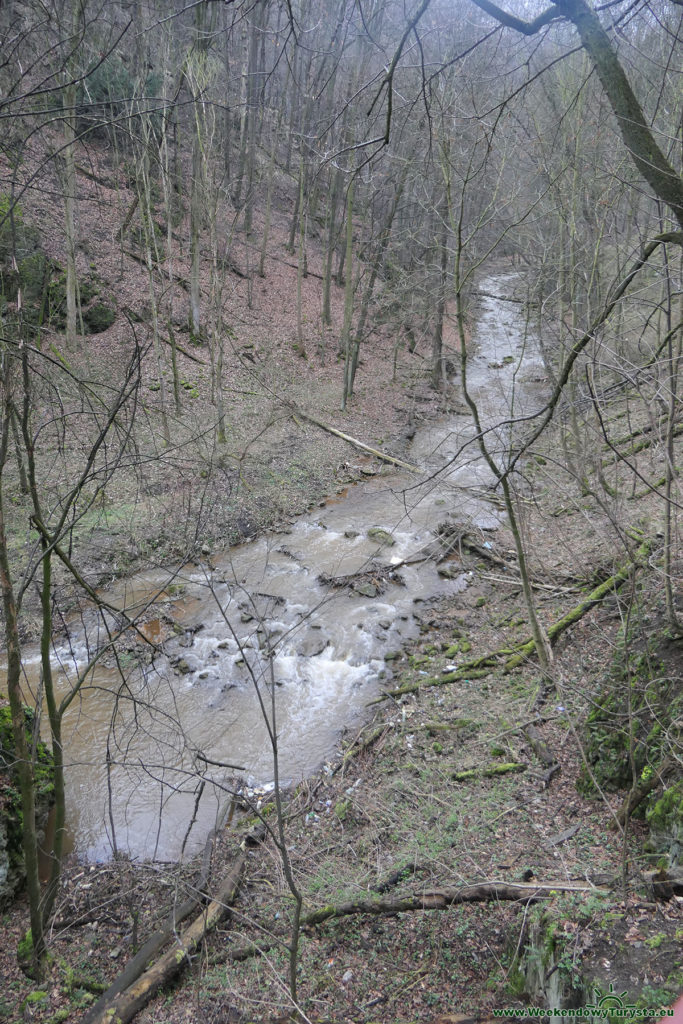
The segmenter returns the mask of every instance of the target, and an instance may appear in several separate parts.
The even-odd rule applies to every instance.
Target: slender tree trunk
[[[202,179],[203,163],[201,153],[201,144],[198,127],[195,127],[192,155],[192,171],[190,213],[191,218],[190,235],[191,257],[190,282],[190,325],[191,339],[194,344],[201,344],[201,301],[200,278],[201,254],[201,228],[203,216],[203,199]]]
[[[53,910],[58,891],[63,857],[65,832],[66,806],[64,774],[64,756],[62,738],[62,721],[56,698],[51,662],[52,621],[51,566],[52,555],[46,539],[43,535],[41,541],[43,553],[42,564],[41,599],[42,624],[41,639],[41,659],[42,679],[49,719],[53,762],[54,808],[54,824],[53,847],[49,854],[50,860],[50,872],[48,882],[43,896],[42,913],[44,928],[48,923]],[[34,493],[37,499],[37,489],[33,487]]]
[[[678,411],[678,384],[681,361],[683,357],[683,325],[676,331],[668,330],[667,356],[668,368],[668,404],[666,430],[666,461],[664,515],[664,575],[666,608],[671,630],[677,634],[681,633],[681,624],[676,606],[672,574],[673,550],[675,539],[675,518],[673,512],[673,491],[677,474],[674,445],[676,416]],[[679,315],[683,324],[683,296],[679,300]],[[683,254],[679,265],[683,270]]]
[[[138,178],[141,197],[141,214],[145,247],[145,261],[147,266],[153,348],[157,369],[159,385],[160,409],[164,442],[166,446],[170,446],[171,439],[168,415],[168,402],[164,366],[159,337],[159,312],[154,279],[155,267],[154,253],[156,244],[150,197],[151,187],[149,176],[149,159],[146,144],[141,158]]]
[[[302,153],[300,165],[298,205],[299,211],[299,237],[297,271],[297,339],[300,355],[305,355],[305,346],[303,334],[302,295],[302,280],[304,275],[305,263],[304,243],[305,237],[304,198],[304,162]]]
[[[19,784],[23,820],[22,835],[24,862],[26,872],[32,947],[32,965],[35,979],[41,982],[46,975],[47,961],[41,905],[41,890],[39,877],[36,826],[35,787],[31,753],[26,737],[26,723],[21,688],[22,671],[16,600],[10,570],[2,498],[2,468],[0,468],[0,586],[2,591],[5,625],[5,638],[7,669],[6,683],[12,723],[12,735],[17,761],[16,765]],[[5,435],[9,429],[8,417],[4,417],[2,447],[6,447]],[[3,468],[7,452],[1,451],[0,459]]]
[[[173,183],[171,163],[171,150],[168,131],[175,108],[175,98],[179,92],[169,73],[165,76],[164,89],[166,104],[171,103],[172,109],[165,108],[162,122],[158,164],[162,184],[166,222],[166,243],[165,262],[168,282],[166,310],[166,319],[171,351],[171,362],[175,412],[178,417],[182,414],[181,392],[177,361],[177,347],[173,321],[174,317],[173,297],[174,293],[174,258],[173,219],[176,200]],[[168,69],[171,64],[171,47],[170,36],[165,36],[164,63]]]
[[[342,411],[346,409],[347,401],[352,392],[351,370],[352,364],[351,339],[351,331],[353,312],[353,289],[352,256],[354,178],[352,174],[347,190],[346,213],[346,260],[347,264],[344,309],[344,317],[341,341],[342,350],[345,354],[344,381],[342,404]]]
[[[244,175],[246,163],[248,136],[249,108],[248,67],[249,54],[248,33],[246,20],[242,28],[242,47],[243,57],[240,83],[240,133],[237,178],[235,188],[233,192],[233,202],[239,209],[244,181]]]
[[[246,186],[244,224],[247,248],[251,242],[254,206],[256,133],[258,92],[257,83],[258,48],[262,16],[266,10],[266,2],[262,0],[261,4],[254,7],[252,13],[252,22],[249,40],[248,61],[247,103]]]
[[[77,87],[75,83],[66,86],[63,92],[63,118],[65,143],[63,152],[64,166],[66,274],[66,342],[69,347],[75,346],[79,313],[78,306],[78,287],[76,267],[76,232],[75,217],[76,195],[75,145],[77,136],[76,115],[76,103]],[[81,0],[72,0],[71,13],[71,44],[75,50],[82,11]],[[66,73],[70,80],[76,76],[75,59],[68,60]]]
[[[439,266],[438,295],[436,313],[436,319],[432,343],[431,385],[434,389],[438,388],[443,372],[443,336],[446,302],[448,259],[448,222],[447,211],[442,211],[440,236],[438,249],[439,255]]]
[[[341,179],[341,173],[335,166],[332,171],[332,178],[328,212],[328,229],[327,248],[325,262],[323,288],[323,304],[322,319],[324,325],[331,325],[331,297],[332,271],[337,234],[336,221]]]
[[[266,203],[264,218],[264,226],[262,240],[258,273],[261,278],[265,278],[266,275],[265,270],[271,220],[275,159],[277,140],[280,130],[276,130],[273,134],[271,142],[268,171],[268,177]]]
[[[305,191],[305,183],[302,191],[301,182],[305,175],[305,169],[303,149],[303,144],[300,152],[299,175],[299,187],[291,220],[289,234],[286,249],[290,254],[294,254],[294,243],[299,225],[303,191]]]

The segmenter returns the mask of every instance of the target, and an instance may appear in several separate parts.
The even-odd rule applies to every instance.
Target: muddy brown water
[[[294,783],[314,773],[334,752],[343,731],[358,727],[390,673],[391,655],[417,634],[425,603],[465,589],[468,573],[443,580],[433,559],[399,566],[400,581],[382,581],[376,596],[330,585],[327,579],[407,562],[435,541],[435,526],[447,518],[484,532],[500,525],[500,508],[485,496],[493,477],[472,443],[473,427],[469,414],[431,422],[417,431],[408,457],[422,469],[419,478],[387,470],[356,484],[315,513],[299,518],[287,533],[271,533],[214,557],[211,565],[190,565],[173,572],[169,602],[169,571],[144,572],[109,589],[107,599],[131,612],[165,589],[164,612],[175,621],[176,632],[149,665],[136,664],[133,655],[123,656],[122,674],[113,666],[97,668],[65,718],[67,817],[71,846],[84,860],[108,860],[116,850],[134,857],[169,861],[198,852],[238,786],[266,799],[273,780],[273,753],[264,716],[275,714],[281,783]],[[520,306],[496,297],[514,290],[515,275],[497,275],[482,282],[483,293],[468,374],[470,389],[480,407],[490,446],[499,451],[509,442],[508,427],[495,425],[539,406],[543,368],[533,338],[527,337]],[[92,634],[94,616],[54,647],[62,688],[68,688],[102,638]],[[163,620],[148,613],[144,633],[155,643],[163,636]],[[39,652],[25,651],[26,678],[36,686]],[[367,536],[373,526],[391,534],[392,546]]]

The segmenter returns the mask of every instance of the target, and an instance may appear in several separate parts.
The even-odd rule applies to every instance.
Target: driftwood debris
[[[382,452],[339,430],[329,425],[324,423],[311,415],[299,409],[293,410],[295,415],[307,420],[322,429],[336,436],[360,449],[373,455],[381,460],[411,472],[418,473],[420,469],[416,466]]]
[[[464,550],[481,558],[496,567],[514,573],[514,576],[503,578],[490,576],[486,577],[494,581],[522,587],[523,583],[518,574],[518,567],[514,552],[504,552],[508,557],[497,551],[487,542],[479,543],[461,526],[446,521],[437,526],[437,535],[447,555],[456,550],[460,551]],[[532,588],[550,591],[554,593],[575,593],[576,587],[567,588],[553,582],[547,582],[532,574],[530,581]],[[573,583],[581,582],[574,577],[566,576],[562,580]]]
[[[437,535],[446,555],[456,551],[466,550],[477,555],[499,567],[512,568],[516,571],[516,567],[496,553],[490,545],[486,547],[482,544],[477,543],[468,533],[465,527],[461,524],[445,520],[438,525],[436,529]]]
[[[391,732],[391,727],[381,720],[379,724],[370,723],[362,728],[344,752],[342,757],[331,769],[330,773],[332,777],[347,767],[348,763],[371,747],[380,743]]]
[[[161,987],[169,982],[189,961],[203,939],[225,916],[230,905],[234,900],[245,861],[245,855],[241,853],[223,879],[214,898],[182,933],[178,935],[172,948],[135,980],[111,999],[107,999],[108,993],[103,998],[85,1019],[86,1024],[127,1024],[141,1008],[145,1006]]]
[[[387,582],[405,586],[405,582],[402,576],[397,571],[397,565],[382,565],[374,564],[369,570],[338,576],[332,576],[325,573],[320,573],[317,578],[320,583],[337,589],[349,588],[367,597],[377,596],[383,593]],[[373,588],[376,593],[372,594],[368,588]]]

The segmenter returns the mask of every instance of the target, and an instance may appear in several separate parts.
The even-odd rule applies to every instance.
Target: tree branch
[[[489,0],[471,0],[477,7],[494,18],[501,24],[529,36],[538,32],[540,28],[559,17],[557,10],[553,7],[548,8],[532,21],[527,22],[503,10]]]

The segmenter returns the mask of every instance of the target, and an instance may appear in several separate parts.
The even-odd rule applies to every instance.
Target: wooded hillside
[[[0,884],[8,908],[3,1019],[88,1020],[160,1020],[454,1021],[509,1005],[583,1006],[611,988],[642,1008],[668,1006],[683,984],[676,951],[683,933],[680,457],[683,426],[678,388],[683,348],[683,128],[680,0],[563,0],[502,7],[488,0],[166,0],[9,0],[0,7],[0,574],[5,654],[0,752]],[[359,569],[325,563],[314,584],[373,603],[427,562],[452,590],[416,592],[405,642],[346,653],[349,666],[372,675],[375,719],[354,729],[314,780],[281,779],[277,661],[295,628],[279,620],[301,595],[251,587],[230,560],[233,546],[279,529],[363,479],[400,495],[407,521],[455,464],[464,472],[414,550],[390,557],[398,522],[364,523],[360,542],[377,545]],[[225,621],[213,662],[232,644],[236,676],[220,682],[254,689],[274,769],[268,791],[192,737],[147,683],[160,661],[188,688],[210,675],[197,653],[203,625],[191,588],[199,579]],[[157,836],[172,792],[191,794],[182,852],[210,789],[224,795],[200,865],[128,862],[113,809],[120,766],[160,787]],[[69,775],[84,758],[72,744],[76,720],[87,743],[90,701],[112,710],[101,756],[109,864],[86,864],[70,854]],[[486,298],[515,310],[508,353],[477,364]],[[401,617],[388,599],[373,640],[389,636]],[[481,396],[505,391],[505,408],[491,421]],[[273,532],[272,561],[302,558]],[[464,509],[474,498],[491,511],[495,531]],[[411,450],[416,431],[431,422],[442,437]],[[308,638],[296,656],[313,659],[334,646]],[[189,967],[195,993],[168,987]],[[125,729],[154,738],[143,757]],[[432,461],[451,436],[454,454]]]

